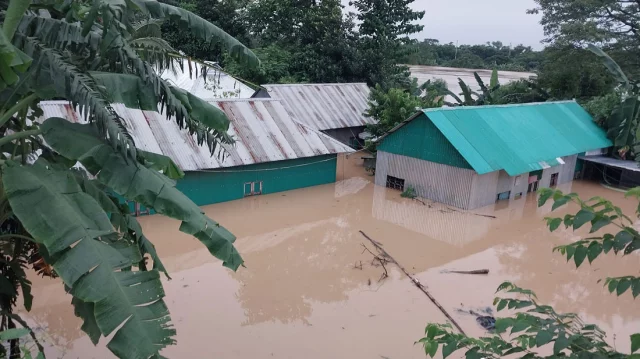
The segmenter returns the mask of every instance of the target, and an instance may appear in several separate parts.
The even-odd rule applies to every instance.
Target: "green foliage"
[[[519,80],[503,84],[492,93],[492,104],[500,105],[501,104],[527,103],[536,102],[544,102],[550,99],[550,96],[547,91],[538,85],[537,81],[531,80]]]
[[[513,47],[504,45],[499,41],[478,45],[462,45],[458,46],[452,43],[442,44],[436,39],[426,39],[421,42],[405,45],[405,54],[400,61],[405,64],[439,66],[478,69],[495,69],[510,71],[535,71],[543,60],[544,52],[535,51],[530,47],[520,45]]]
[[[613,58],[620,63],[625,72],[633,74],[638,74],[637,59],[640,52],[640,36],[638,32],[640,6],[636,1],[617,0],[595,1],[555,0],[535,0],[537,7],[528,11],[531,13],[542,14],[542,23],[546,37],[546,42],[580,45],[586,43],[592,43],[605,44],[607,52],[614,54]]]
[[[294,67],[294,56],[291,52],[273,44],[263,48],[254,49],[254,51],[261,60],[261,65],[257,68],[250,68],[241,65],[229,58],[225,63],[225,70],[231,74],[255,84],[292,83],[300,82],[304,79],[298,77],[296,69]]]
[[[472,338],[454,332],[449,324],[429,324],[425,331],[425,337],[419,340],[428,355],[433,356],[441,346],[444,359],[457,350],[465,350],[466,358],[498,358],[518,353],[519,358],[593,357],[604,358],[628,358],[628,354],[621,353],[607,343],[605,333],[595,325],[585,323],[575,314],[558,313],[550,306],[539,303],[538,299],[532,291],[521,288],[510,282],[505,282],[496,289],[504,295],[495,298],[493,303],[499,312],[505,309],[515,310],[516,314],[495,319],[495,334],[486,337]],[[599,257],[610,253],[628,255],[640,248],[640,234],[634,227],[634,222],[609,200],[599,197],[584,200],[574,193],[564,194],[561,190],[541,189],[539,193],[538,206],[543,206],[552,201],[552,211],[571,203],[581,208],[574,214],[566,214],[564,218],[550,217],[545,218],[550,231],[556,231],[560,225],[576,230],[585,226],[589,227],[589,237],[566,245],[557,246],[552,250],[566,257],[567,261],[572,259],[578,268],[587,260],[591,263]],[[640,277],[625,276],[604,279],[604,288],[618,296],[630,291],[634,298],[640,294]],[[640,349],[640,334],[632,334],[630,352],[634,353]],[[549,356],[540,354],[534,349],[552,344],[553,354]],[[626,196],[635,197],[640,202],[640,186],[627,192]],[[603,233],[606,229],[614,229],[613,233]],[[636,213],[640,218],[640,203]]]
[[[548,46],[544,51],[544,57],[541,63],[537,82],[543,88],[547,89],[552,98],[560,100],[569,99],[576,99],[582,101],[609,93],[613,90],[616,84],[599,60],[593,53],[581,47],[569,45],[558,45]]]
[[[410,88],[407,69],[397,65],[399,57],[405,52],[403,45],[412,42],[408,36],[421,30],[423,26],[412,24],[423,17],[423,12],[413,11],[410,6],[412,1],[398,2],[383,0],[358,0],[351,3],[357,12],[348,14],[339,0],[318,1],[270,0],[252,2],[244,0],[222,1],[188,0],[181,5],[189,7],[204,18],[218,24],[233,35],[244,39],[254,47],[263,61],[261,68],[248,71],[231,58],[220,56],[218,48],[212,48],[191,40],[176,29],[167,25],[163,26],[164,34],[173,47],[191,56],[203,56],[220,61],[229,73],[257,85],[268,83],[297,82],[366,82],[370,85],[380,84],[386,89],[394,87]]]
[[[396,65],[399,58],[404,52],[402,46],[413,42],[409,36],[422,31],[424,25],[417,25],[413,23],[423,18],[425,11],[413,11],[410,7],[414,0],[395,1],[385,0],[353,0],[348,3],[356,9],[356,19],[359,25],[358,33],[360,37],[358,49],[365,62],[365,76],[370,84],[380,84],[385,88],[398,87],[401,82],[396,76],[402,74],[403,69]]]
[[[375,137],[380,136],[387,132],[397,125],[406,120],[412,115],[423,108],[438,107],[442,106],[442,98],[444,97],[439,94],[444,85],[446,89],[446,84],[439,82],[427,83],[420,88],[415,87],[412,92],[396,88],[385,90],[379,85],[372,89],[369,99],[369,107],[364,115],[372,118],[377,122],[367,126],[367,130]]]
[[[417,197],[416,191],[415,190],[412,186],[408,186],[401,194],[401,197],[405,198],[409,198],[412,199]]]
[[[460,94],[456,94],[449,90],[445,90],[444,93],[451,96],[455,99],[456,103],[445,102],[446,105],[451,106],[477,106],[494,104],[495,100],[493,94],[500,89],[500,85],[498,75],[498,71],[494,69],[491,76],[491,82],[494,86],[487,87],[477,72],[474,72],[474,77],[481,92],[480,94],[473,90],[462,79],[458,78],[459,85],[462,91]]]
[[[4,14],[0,40],[0,184],[0,331],[9,342],[8,349],[0,345],[0,356],[31,358],[31,354],[22,337],[13,336],[19,325],[28,330],[39,351],[43,351],[35,335],[13,311],[21,294],[26,311],[31,309],[32,296],[26,270],[31,267],[43,275],[60,277],[71,295],[76,314],[84,320],[82,327],[94,344],[102,337],[111,336],[106,346],[117,356],[123,358],[156,358],[163,347],[173,344],[175,331],[165,304],[160,272],[167,273],[153,245],[121,199],[136,201],[161,214],[181,220],[180,230],[197,238],[226,266],[236,271],[243,261],[233,246],[234,236],[207,216],[175,187],[175,180],[185,175],[169,158],[136,149],[123,121],[110,105],[115,100],[129,107],[163,112],[168,119],[189,130],[200,144],[206,143],[213,152],[220,142],[232,142],[228,134],[229,121],[219,109],[163,80],[156,71],[173,66],[174,60],[182,57],[159,36],[162,22],[172,23],[208,44],[218,43],[237,63],[255,67],[259,62],[252,52],[229,34],[194,14],[166,3],[149,0],[73,2],[33,1],[0,1],[0,9]],[[65,99],[82,112],[88,123],[83,125],[56,118],[44,119],[38,100]]]
[[[604,95],[594,97],[586,101],[581,103],[582,107],[590,113],[598,124],[606,130],[608,130],[608,121],[614,109],[618,106],[622,99],[619,91],[613,91]]]
[[[288,82],[357,82],[366,81],[365,75],[366,65],[365,60],[359,52],[359,37],[356,31],[352,16],[343,14],[341,2],[334,0],[314,2],[291,0],[268,0],[250,3],[246,8],[245,25],[252,35],[252,41],[257,48],[260,55],[265,61],[259,70],[250,72],[238,71],[238,67],[231,61],[225,61],[226,69],[233,74],[257,84]],[[242,12],[243,8],[238,8],[236,12]]]
[[[589,50],[602,59],[602,62],[618,83],[621,93],[621,101],[614,106],[610,115],[605,122],[608,137],[611,139],[618,154],[623,159],[628,158],[636,158],[636,153],[640,152],[640,118],[640,101],[637,99],[640,94],[640,84],[630,81],[628,77],[617,63],[602,50],[590,44]],[[640,161],[640,157],[636,159]]]

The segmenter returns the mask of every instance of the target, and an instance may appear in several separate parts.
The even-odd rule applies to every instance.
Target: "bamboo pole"
[[[362,230],[358,231],[368,240],[382,253],[393,263],[412,281],[414,285],[424,293],[433,303],[457,329],[460,333],[466,336],[466,334],[460,326],[451,316],[439,303],[426,289],[419,281],[415,278],[401,265],[384,249],[380,243],[367,236]]]

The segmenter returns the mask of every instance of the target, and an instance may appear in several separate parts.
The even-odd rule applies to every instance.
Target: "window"
[[[517,177],[516,175],[514,182],[514,186],[518,186],[520,183],[521,177],[519,174]]]
[[[555,174],[551,174],[550,183],[550,187],[552,187],[556,186],[558,182],[558,178],[559,174],[557,173],[553,173]]]
[[[499,193],[497,196],[496,202],[502,200],[508,200],[510,196],[510,191],[506,191],[506,192]]]
[[[254,182],[248,182],[244,183],[244,196],[250,196],[262,194],[262,181],[256,181]]]
[[[402,191],[404,190],[404,186],[405,180],[391,176],[387,176],[386,183],[386,187]]]
[[[256,181],[258,182],[253,182],[253,186],[252,193],[254,195],[262,194],[262,181]]]

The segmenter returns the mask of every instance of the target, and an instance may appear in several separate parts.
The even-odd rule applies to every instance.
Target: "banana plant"
[[[459,95],[446,88],[443,94],[453,97],[456,102],[445,102],[445,105],[453,107],[458,106],[476,106],[492,104],[493,102],[492,94],[500,88],[498,76],[498,71],[494,69],[491,76],[489,88],[487,87],[477,72],[474,72],[474,77],[481,92],[481,94],[475,91],[460,78],[457,79],[462,92]]]
[[[601,49],[593,45],[589,45],[589,50],[602,59],[603,64],[618,82],[623,95],[621,103],[614,108],[605,125],[608,129],[607,134],[612,141],[619,156],[623,159],[630,158],[640,161],[640,157],[636,156],[640,151],[640,83],[631,81],[617,63],[607,54]]]
[[[1,19],[0,44],[0,314],[0,331],[25,328],[36,340],[35,335],[13,311],[20,289],[26,310],[31,306],[30,284],[24,274],[25,267],[33,267],[40,273],[60,278],[71,297],[76,313],[84,321],[82,328],[95,345],[101,337],[110,337],[107,347],[119,358],[156,358],[167,345],[175,344],[175,332],[164,298],[161,273],[168,275],[150,239],[145,236],[139,223],[120,202],[120,198],[139,202],[161,214],[182,221],[179,230],[195,237],[228,268],[235,271],[244,262],[233,245],[235,236],[208,217],[191,201],[175,188],[175,181],[185,175],[169,158],[139,150],[111,103],[120,102],[131,108],[161,112],[214,152],[220,144],[234,141],[227,133],[230,123],[222,111],[193,95],[168,83],[158,75],[158,70],[172,65],[175,52],[158,39],[158,22],[171,21],[205,41],[221,43],[231,56],[246,66],[255,67],[260,62],[249,49],[214,25],[186,10],[156,0],[0,0]],[[72,123],[60,118],[44,118],[37,102],[50,99],[67,99],[88,120],[83,124]],[[21,337],[11,336],[8,357],[21,357]],[[44,356],[42,348],[37,346],[38,356]]]

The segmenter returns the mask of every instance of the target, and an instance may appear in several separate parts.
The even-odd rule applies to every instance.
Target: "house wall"
[[[486,206],[495,203],[497,194],[498,183],[501,182],[500,170],[480,175],[479,175],[474,172],[472,182],[472,188],[470,194],[469,205],[463,209],[473,209]],[[503,186],[505,181],[502,178]]]
[[[349,127],[336,129],[324,130],[320,131],[322,132],[346,145],[353,146],[352,139],[353,138],[358,141],[363,142],[357,136],[365,130],[365,126],[358,126],[356,127]]]
[[[335,154],[307,158],[288,160],[213,170],[209,172],[187,172],[184,178],[178,181],[176,187],[199,206],[244,198],[244,184],[247,182],[262,181],[262,193],[267,194],[323,184],[335,182],[337,158]]]
[[[375,183],[380,186],[386,186],[387,175],[405,180],[405,190],[410,186],[414,188],[418,196],[463,209],[474,209],[490,205],[496,202],[497,194],[510,191],[509,199],[513,200],[519,192],[526,196],[528,185],[528,172],[517,176],[510,176],[503,170],[479,175],[472,170],[464,169],[386,152],[379,150],[377,154]],[[577,155],[562,157],[566,164],[549,168],[543,170],[538,188],[549,187],[551,175],[558,172],[558,185],[572,181],[575,170]]]
[[[467,169],[473,169],[463,157],[432,122],[423,114],[411,121],[394,132],[390,134],[379,144],[378,149],[385,152],[420,159],[431,162]]]
[[[494,203],[499,193],[510,191],[510,195],[509,199],[512,200],[520,193],[526,195],[528,188],[528,178],[529,174],[525,173],[518,176],[510,176],[503,170],[480,175],[474,174],[468,209],[473,209],[489,205]],[[551,174],[558,173],[558,184],[570,182],[573,180],[577,158],[577,155],[561,157],[565,163],[564,165],[556,166],[549,168],[543,170],[541,178],[539,182],[538,188],[550,187]]]
[[[405,180],[405,189],[410,186],[414,188],[418,196],[464,209],[468,207],[473,179],[475,175],[474,171],[396,154],[378,150],[377,155],[375,184],[385,187],[387,176],[397,177]]]

